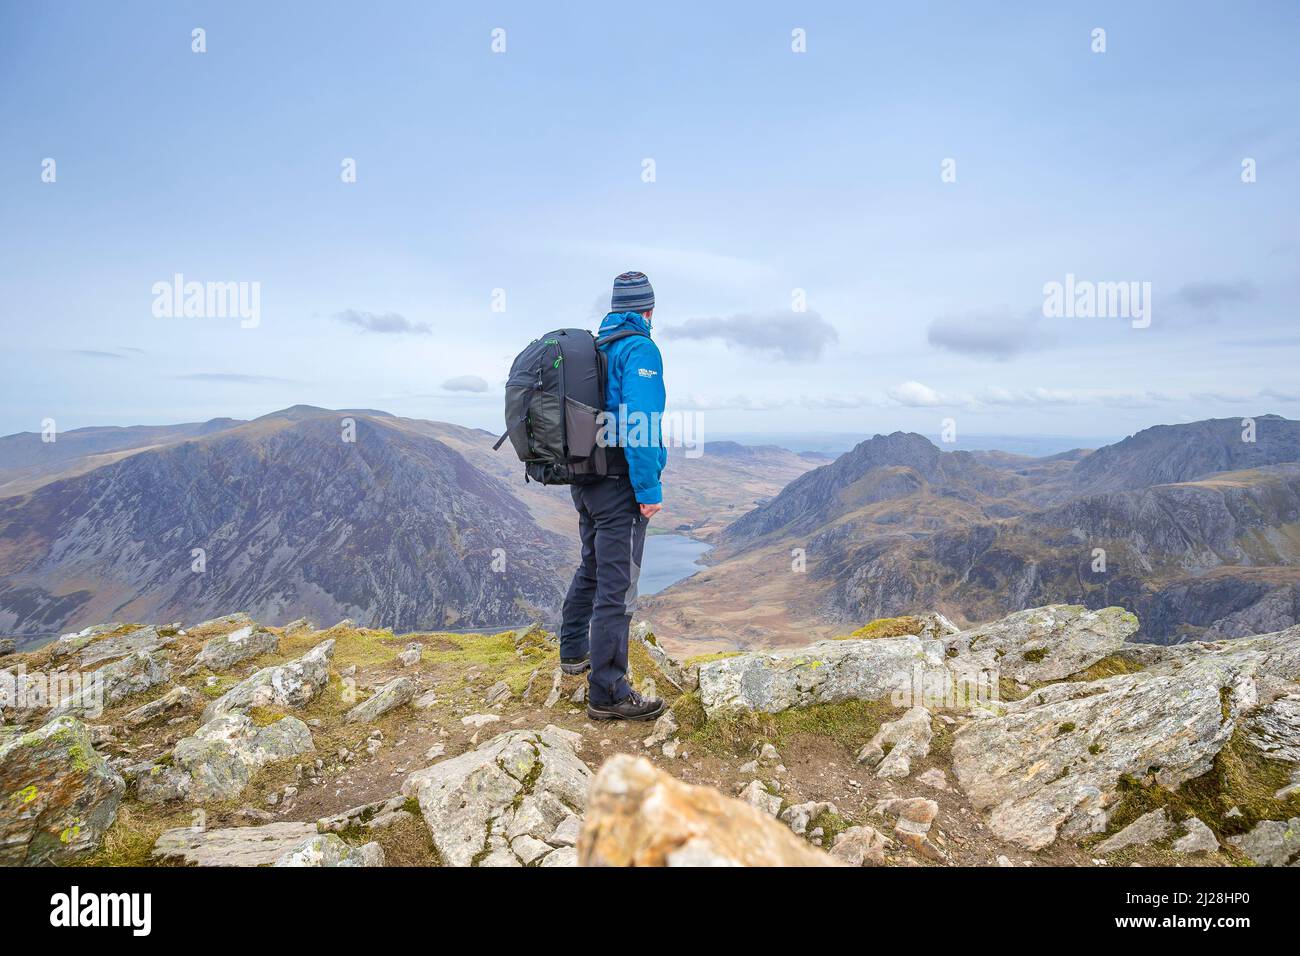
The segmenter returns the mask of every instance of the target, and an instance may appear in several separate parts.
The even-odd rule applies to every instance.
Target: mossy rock
[[[876,619],[847,635],[836,639],[844,640],[851,639],[872,639],[896,637],[919,634],[924,626],[924,621],[920,618],[913,616],[896,617]]]

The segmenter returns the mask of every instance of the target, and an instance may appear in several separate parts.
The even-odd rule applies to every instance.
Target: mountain
[[[935,607],[959,621],[986,619],[1028,606],[1067,602],[1096,607],[1120,604],[1143,618],[1142,641],[1173,642],[1191,637],[1220,638],[1285,628],[1300,620],[1300,423],[1269,414],[1255,419],[1254,441],[1243,441],[1241,419],[1224,419],[1148,429],[1112,446],[1033,459],[997,453],[944,452],[917,434],[872,437],[832,463],[801,476],[774,499],[735,522],[721,535],[709,569],[652,598],[647,612],[668,642],[691,641],[702,649],[789,644],[869,620]]]
[[[494,451],[495,434],[453,424],[397,417],[382,411],[293,406],[247,423],[229,418],[171,426],[82,429],[60,433],[49,443],[33,432],[0,438],[0,634],[44,634],[114,617],[171,617],[189,621],[235,605],[279,623],[304,615],[324,621],[347,617],[376,626],[412,628],[508,624],[556,614],[577,554],[576,519],[568,489],[523,482],[522,467],[508,449]],[[785,449],[710,442],[701,456],[671,449],[665,477],[668,510],[656,527],[706,539],[817,463]],[[188,570],[196,547],[206,551],[207,569],[199,575]],[[342,441],[344,418],[356,423],[356,442]],[[505,570],[490,571],[493,552],[500,547]]]
[[[88,622],[126,617],[195,619],[234,606],[276,622],[306,615],[329,621],[344,617],[396,627],[505,623],[556,611],[564,590],[553,569],[567,559],[565,541],[543,529],[501,481],[478,470],[451,447],[398,426],[389,416],[299,407],[122,458],[90,471],[51,481],[24,495],[0,499],[0,629],[17,634],[52,631]],[[355,421],[355,441],[344,441],[341,418]],[[204,550],[206,566],[200,573],[191,569],[195,548]],[[505,564],[499,573],[491,567],[498,548]]]
[[[1156,426],[1099,450],[1080,463],[1069,475],[1069,484],[1076,493],[1092,493],[1149,487],[1153,485],[1187,481],[1219,472],[1242,471],[1273,464],[1300,460],[1300,423],[1273,414],[1254,418],[1254,440],[1245,440],[1246,430],[1241,419],[1217,419],[1179,425]]]

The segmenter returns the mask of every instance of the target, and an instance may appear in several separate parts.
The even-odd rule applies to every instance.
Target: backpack
[[[607,357],[600,347],[641,332],[625,328],[598,339],[585,329],[560,329],[531,342],[515,359],[505,386],[505,431],[492,448],[497,451],[508,437],[519,460],[525,464],[525,479],[548,485],[583,483],[605,475],[628,474],[622,448],[605,446],[597,442],[607,389]]]

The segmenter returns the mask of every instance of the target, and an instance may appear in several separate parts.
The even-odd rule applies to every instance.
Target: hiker
[[[609,442],[607,474],[574,479],[570,492],[579,517],[582,558],[565,599],[560,637],[561,667],[566,674],[580,674],[589,669],[587,716],[594,720],[654,720],[665,707],[660,698],[644,698],[628,684],[628,642],[647,524],[663,505],[660,475],[667,460],[659,428],[665,400],[660,351],[650,337],[655,299],[650,282],[642,272],[625,272],[614,280],[610,309],[601,324],[596,339],[626,331],[634,332],[599,347],[607,357],[607,382],[604,407],[607,414],[605,434],[617,439]]]

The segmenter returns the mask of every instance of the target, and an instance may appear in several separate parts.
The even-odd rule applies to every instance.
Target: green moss
[[[1031,663],[1037,663],[1042,661],[1048,655],[1048,648],[1038,648],[1025,651],[1022,655],[1024,660]]]
[[[741,651],[728,651],[724,652],[720,652],[693,656],[685,660],[684,666],[688,667],[701,665],[715,661],[742,655]]]
[[[681,694],[657,666],[643,642],[634,638],[629,641],[629,681],[637,689],[646,677],[652,678],[656,685],[656,694],[671,703]]]
[[[1088,751],[1090,754],[1095,756],[1101,753],[1104,748],[1098,743],[1089,744]]]
[[[854,825],[853,821],[838,814],[830,811],[824,811],[810,820],[808,827],[809,832],[818,827],[823,829],[822,844],[823,848],[828,849],[833,846],[835,838],[841,833]]]
[[[1064,679],[1066,681],[1092,681],[1144,670],[1142,665],[1120,654],[1114,654],[1106,656],[1083,670]]]
[[[912,616],[897,617],[876,619],[847,635],[836,639],[873,639],[906,636],[919,634],[925,623],[919,618]]]
[[[672,705],[670,711],[679,727],[679,733],[683,738],[695,734],[704,728],[707,718],[701,701],[697,692],[681,694]]]
[[[1277,801],[1273,795],[1289,782],[1288,765],[1280,761],[1269,760],[1248,742],[1243,731],[1238,729],[1215,758],[1209,772],[1183,784],[1172,792],[1149,781],[1127,776],[1120,779],[1121,802],[1111,817],[1108,833],[1117,832],[1143,814],[1163,806],[1172,820],[1179,821],[1195,816],[1210,827],[1222,843],[1228,837],[1248,832],[1261,820],[1286,819],[1300,814],[1300,796],[1294,795],[1285,801]],[[1239,815],[1227,816],[1234,807],[1239,810]],[[1225,847],[1225,853],[1236,853]]]
[[[443,681],[443,688],[463,683],[464,675],[477,665],[483,671],[484,679],[488,684],[505,679],[514,695],[521,695],[533,670],[558,666],[558,647],[527,631],[516,644],[516,632],[508,631],[495,634],[463,634],[405,635],[399,644],[423,638],[427,641],[423,657],[426,662],[444,671],[448,679]]]
[[[808,739],[829,740],[848,749],[857,749],[874,735],[882,722],[899,712],[882,702],[853,700],[839,703],[792,709],[773,714],[737,710],[709,717],[699,728],[688,734],[679,717],[683,739],[716,754],[745,755],[757,740],[773,742],[778,747]]]
[[[1065,722],[1060,725],[1056,731],[1056,735],[1059,736],[1070,733],[1076,729],[1076,725],[1072,722]]]
[[[268,726],[277,722],[286,716],[285,712],[277,708],[253,706],[248,709],[248,715],[255,726],[262,727]]]

